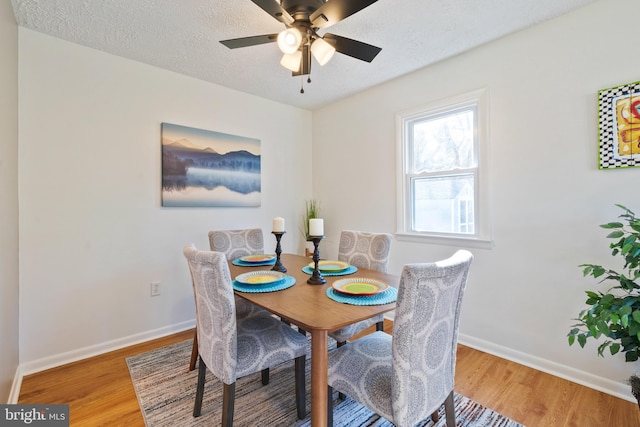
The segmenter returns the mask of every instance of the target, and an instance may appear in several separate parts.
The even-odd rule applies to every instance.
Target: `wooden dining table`
[[[360,269],[356,272],[347,276],[333,276],[325,275],[326,285],[311,285],[306,283],[310,275],[301,270],[312,262],[311,258],[293,254],[282,254],[281,261],[287,270],[286,274],[296,279],[295,286],[275,292],[253,293],[234,291],[237,295],[269,311],[294,325],[310,333],[311,337],[311,427],[327,426],[328,385],[327,380],[328,358],[328,333],[346,326],[395,309],[395,302],[381,305],[354,305],[337,302],[329,298],[325,293],[335,280],[354,277],[376,279],[396,287],[399,280],[397,276],[366,269]],[[255,270],[270,270],[272,266],[236,266],[230,260],[229,265],[232,279],[240,274]]]

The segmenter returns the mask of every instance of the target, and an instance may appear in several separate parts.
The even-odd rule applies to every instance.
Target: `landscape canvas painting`
[[[261,169],[260,140],[222,133],[166,123],[162,123],[162,206],[171,207],[229,207],[233,206],[250,207],[261,206]]]

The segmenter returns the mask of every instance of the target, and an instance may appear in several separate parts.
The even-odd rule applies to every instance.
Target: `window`
[[[398,140],[400,165],[399,188],[399,215],[398,234],[405,237],[425,239],[465,239],[489,242],[488,191],[485,178],[487,151],[485,90],[468,94],[404,113],[398,115]]]

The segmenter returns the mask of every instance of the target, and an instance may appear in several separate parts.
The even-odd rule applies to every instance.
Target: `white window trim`
[[[484,88],[477,90],[440,100],[418,107],[396,113],[397,212],[397,225],[396,238],[403,241],[473,247],[478,248],[493,248],[490,203],[490,189],[488,173],[489,169],[489,115],[488,90]],[[411,212],[409,212],[410,200],[410,191],[408,187],[406,178],[408,166],[407,146],[404,142],[404,132],[406,123],[424,115],[449,111],[453,109],[469,105],[469,103],[477,103],[478,143],[478,179],[476,193],[478,211],[477,216],[477,234],[473,236],[465,236],[460,234],[411,232],[409,225]]]

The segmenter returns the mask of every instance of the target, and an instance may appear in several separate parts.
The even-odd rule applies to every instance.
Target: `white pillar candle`
[[[324,230],[323,219],[315,218],[309,220],[309,235],[312,236],[323,236],[324,234]]]
[[[275,217],[277,218],[273,218],[273,222],[272,231],[275,232],[284,232],[285,230],[285,223],[284,218],[280,217]]]

